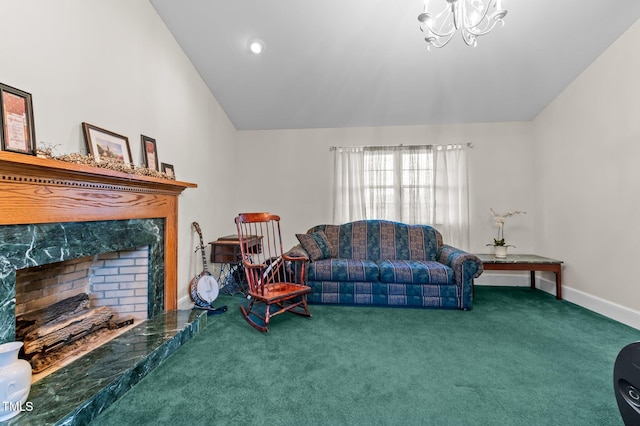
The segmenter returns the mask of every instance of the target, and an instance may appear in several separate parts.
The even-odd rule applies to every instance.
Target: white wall
[[[36,140],[55,145],[57,154],[86,152],[80,124],[84,121],[128,137],[135,163],[142,164],[140,134],[156,138],[160,161],[174,165],[178,180],[193,182],[199,185],[198,189],[188,189],[180,196],[179,233],[178,298],[186,298],[191,277],[202,269],[201,258],[193,250],[197,243],[190,223],[195,220],[199,222],[205,235],[205,243],[221,231],[224,223],[234,216],[235,191],[227,178],[233,173],[236,156],[235,129],[149,2],[124,0],[24,0],[18,1],[0,0],[0,8],[3,18],[0,27],[0,82],[31,93],[33,97],[36,133]]]
[[[605,52],[547,107],[534,121],[535,135],[534,143],[536,191],[539,202],[535,211],[535,226],[537,230],[535,245],[538,250],[565,261],[564,278],[567,299],[608,315],[614,310],[625,312],[617,318],[640,329],[640,278],[636,263],[640,254],[640,226],[637,221],[640,208],[640,61],[640,22],[634,25]]]
[[[285,233],[291,246],[297,242],[292,236],[316,224],[332,222],[331,195],[333,161],[329,146],[388,145],[429,143],[436,144],[474,142],[469,154],[471,251],[488,252],[486,245],[494,236],[489,207],[502,211],[516,209],[528,211],[527,215],[509,219],[505,228],[506,238],[517,247],[511,253],[535,253],[563,260],[563,290],[565,299],[640,329],[640,300],[635,262],[639,253],[640,229],[636,219],[640,206],[640,142],[640,85],[637,80],[640,73],[640,23],[636,23],[580,76],[531,123],[497,123],[460,125],[257,131],[238,131],[238,150],[245,166],[264,171],[239,176],[238,186],[249,195],[237,201],[239,211],[266,210],[281,213]],[[527,273],[502,274],[494,272],[482,274],[477,284],[529,283]],[[553,273],[538,273],[540,287],[555,294]],[[267,188],[279,188],[277,198]]]
[[[481,124],[429,126],[411,126],[290,130],[238,131],[238,151],[244,167],[254,172],[238,175],[238,185],[247,195],[238,200],[238,211],[270,211],[281,215],[284,236],[291,246],[297,243],[294,233],[303,233],[315,224],[332,223],[333,152],[328,149],[332,146],[465,143],[472,142],[474,147],[469,151],[471,250],[477,252],[490,252],[491,248],[484,245],[493,241],[495,234],[490,207],[499,211],[516,210],[532,211],[534,207],[534,170],[530,123],[493,123]],[[505,228],[505,237],[517,247],[512,252],[532,252],[534,242],[533,213],[512,218]]]

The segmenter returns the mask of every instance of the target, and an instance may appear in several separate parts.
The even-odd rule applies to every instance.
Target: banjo
[[[219,286],[217,281],[208,270],[202,233],[199,225],[196,221],[191,224],[199,235],[200,245],[196,250],[199,248],[201,250],[203,266],[203,271],[192,279],[190,286],[190,292],[196,308],[208,310],[210,314],[217,313],[222,313],[226,311],[228,307],[224,306],[218,308],[214,308],[213,303],[219,295]]]

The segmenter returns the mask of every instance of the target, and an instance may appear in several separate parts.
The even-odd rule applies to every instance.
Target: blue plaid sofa
[[[471,309],[473,300],[473,280],[483,272],[482,262],[474,255],[444,244],[440,233],[429,225],[415,225],[379,220],[364,220],[337,225],[318,225],[308,230],[306,234],[296,234],[301,244],[291,250],[308,258],[305,270],[306,283],[313,291],[307,296],[310,303],[401,306]]]

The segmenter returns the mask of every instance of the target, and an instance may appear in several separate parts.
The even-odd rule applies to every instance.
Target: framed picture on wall
[[[156,140],[145,135],[141,135],[141,139],[143,152],[143,165],[147,168],[159,171],[160,169],[158,161]]]
[[[174,166],[170,164],[165,163],[161,163],[161,171],[167,174],[170,178],[175,180],[175,177]]]
[[[1,119],[0,123],[1,135],[0,137],[2,150],[34,155],[35,153],[35,133],[32,100],[31,94],[9,86],[0,83],[0,107]]]
[[[82,126],[86,144],[90,155],[93,156],[96,162],[107,161],[114,161],[124,163],[130,167],[132,164],[132,157],[128,139],[127,137],[98,127],[87,123],[83,121]]]

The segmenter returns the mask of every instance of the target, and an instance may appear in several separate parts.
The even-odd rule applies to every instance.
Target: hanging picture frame
[[[108,160],[124,163],[130,168],[132,164],[132,157],[128,139],[127,137],[98,127],[84,122],[82,124],[84,136],[88,151],[97,163]]]
[[[170,178],[175,180],[175,175],[174,166],[170,164],[166,163],[161,163],[161,171],[167,174]]]
[[[7,85],[0,83],[0,112],[1,116],[0,125],[0,130],[1,149],[5,151],[9,151],[26,154],[35,155],[35,132],[32,99],[31,94]]]
[[[160,168],[158,160],[156,140],[150,137],[141,134],[141,139],[143,154],[143,164],[146,168],[155,170],[160,172]]]

